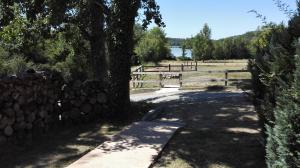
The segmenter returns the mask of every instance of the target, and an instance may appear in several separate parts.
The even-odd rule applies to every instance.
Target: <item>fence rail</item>
[[[140,68],[133,72],[132,73],[132,79],[131,81],[133,85],[133,87],[143,87],[144,82],[145,83],[158,83],[162,88],[163,86],[162,82],[163,84],[164,77],[169,76],[177,78],[179,84],[181,88],[183,84],[183,83],[194,82],[224,82],[225,86],[228,86],[228,82],[240,82],[244,80],[245,79],[229,79],[229,74],[232,73],[241,73],[250,72],[247,70],[225,70],[205,71],[194,71],[186,72],[188,71],[176,72],[166,72],[162,71],[154,72],[147,72],[139,71],[144,69]],[[224,78],[211,78],[191,79],[193,80],[189,79],[184,80],[183,77],[184,74],[202,74],[200,73],[211,74],[217,74],[224,73]],[[159,80],[143,80],[143,78],[147,75],[159,75]]]
[[[250,72],[247,70],[215,70],[213,71],[202,71],[186,72],[167,72],[163,71],[151,72],[145,71],[147,72],[132,72],[132,75],[155,75],[164,74],[168,75],[179,74],[192,74],[207,73],[211,74],[216,73],[235,73]]]
[[[174,72],[191,71],[197,71],[198,66],[198,62],[185,62],[185,63],[178,65],[170,65],[172,64],[166,65],[149,66],[143,66],[143,72],[162,72],[160,71],[167,72]],[[153,68],[165,68],[165,70],[153,70]],[[177,70],[174,70],[175,69]]]

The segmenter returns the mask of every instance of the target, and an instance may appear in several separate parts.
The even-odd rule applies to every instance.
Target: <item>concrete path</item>
[[[232,91],[228,90],[229,91],[215,92],[207,92],[203,90],[197,90],[191,91],[183,90],[179,90],[175,88],[162,88],[161,90],[154,92],[150,93],[146,93],[132,94],[130,97],[131,101],[137,102],[142,101],[144,101],[154,103],[164,103],[173,102],[171,103],[177,102],[181,102],[198,101],[202,100],[204,101],[212,99],[224,98],[225,97],[229,98],[233,96],[236,97],[242,96],[244,95],[244,91],[240,90],[236,90]]]
[[[114,137],[112,140],[104,143],[71,165],[66,168],[148,168],[153,162],[157,157],[174,134],[182,125],[177,123],[167,122],[138,122],[133,124]]]
[[[165,86],[165,88],[163,88],[155,92],[155,93],[160,94],[160,93],[164,94],[165,93],[169,93],[178,92],[179,90],[179,85],[178,87],[176,86]]]

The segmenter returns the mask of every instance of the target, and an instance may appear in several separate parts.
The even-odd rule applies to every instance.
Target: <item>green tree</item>
[[[281,91],[280,96],[277,101],[277,106],[274,113],[275,118],[274,122],[274,126],[268,126],[267,154],[267,159],[268,167],[273,168],[281,167],[284,168],[296,168],[300,166],[300,118],[300,102],[299,104],[300,96],[300,59],[297,55],[295,77],[292,89],[285,89]]]
[[[144,28],[141,24],[137,23],[139,24],[135,24],[134,27],[134,39],[135,47],[141,39],[146,35],[146,32]]]
[[[186,46],[186,49],[192,49],[193,47],[193,37],[189,38],[188,38],[183,41],[184,42],[181,44]]]
[[[224,59],[225,54],[224,53],[223,49],[223,45],[222,41],[216,41],[218,42],[214,42],[213,58],[214,59],[221,60],[219,59]]]
[[[74,73],[76,68],[84,71],[88,71],[88,78],[102,81],[102,85],[106,85],[107,68],[110,68],[110,81],[109,86],[112,92],[111,101],[113,105],[113,111],[120,113],[124,111],[128,112],[129,106],[129,87],[131,58],[135,42],[134,37],[133,29],[135,22],[135,17],[139,14],[138,10],[144,11],[143,28],[151,23],[153,18],[156,24],[162,25],[161,16],[159,12],[159,7],[154,0],[94,0],[84,1],[70,0],[66,1],[56,0],[37,0],[33,1],[29,0],[20,1],[16,0],[5,0],[0,2],[0,29],[2,37],[0,41],[1,47],[9,50],[10,54],[13,49],[25,56],[27,62],[31,60],[37,64],[41,64],[44,69],[48,66],[60,70],[61,72]],[[56,47],[48,46],[51,44]],[[51,54],[46,56],[43,54]]]
[[[90,78],[104,81],[107,71],[106,64],[104,43],[105,39],[104,32],[104,7],[106,2],[102,0],[79,1],[73,0],[68,1],[52,0],[48,0],[46,1],[42,0],[28,1],[30,0],[20,1],[14,0],[13,4],[18,6],[20,11],[18,15],[14,14],[10,20],[13,20],[19,16],[25,18],[27,23],[24,37],[26,41],[25,45],[25,49],[30,48],[30,53],[26,55],[34,56],[33,61],[40,63],[47,63],[45,59],[40,60],[35,58],[43,58],[39,53],[44,49],[44,41],[50,39],[58,32],[67,30],[68,27],[77,26],[80,31],[79,32],[82,36],[84,40],[89,41],[90,49],[86,55],[90,69]],[[0,6],[4,9],[13,7],[8,2],[5,6]],[[72,14],[69,12],[72,11]]]
[[[12,19],[13,21],[14,15],[14,11],[12,7],[14,4],[14,2],[10,0],[4,0],[0,1],[0,29],[1,31],[3,27],[9,24]]]
[[[193,48],[192,46],[193,54],[193,58],[196,60],[204,60],[202,61],[213,58],[212,57],[213,48],[213,44],[211,38],[211,30],[207,24],[206,23],[200,33],[196,35],[193,39]]]
[[[299,25],[298,21],[299,13],[296,13],[291,20],[288,26],[282,25],[269,24],[259,33],[258,38],[254,40],[257,51],[255,62],[252,67],[253,82],[255,97],[255,103],[262,125],[266,125],[267,140],[266,144],[267,162],[269,168],[295,168],[300,166],[299,151],[299,102],[299,98],[298,94],[299,90],[299,73],[300,61],[298,56],[296,58],[293,56],[297,54],[295,45],[298,40],[298,30],[294,29]],[[300,8],[299,2],[297,7]]]
[[[47,30],[44,29],[45,24],[47,24],[45,19],[41,18],[34,20],[30,21],[27,17],[22,14],[22,8],[17,3],[10,7],[14,10],[14,18],[10,22],[10,24],[3,26],[0,32],[1,42],[0,40],[0,45],[8,51],[12,55],[22,55],[27,59],[32,61],[36,63],[46,63],[46,57],[41,53],[44,49],[44,40],[47,33]]]
[[[146,32],[144,28],[141,24],[135,24],[134,29],[134,48],[136,48],[138,44],[144,36],[145,36]],[[132,65],[140,65],[141,61],[139,56],[134,52],[134,54],[132,56],[131,61]]]
[[[186,44],[183,43],[181,46],[182,50],[182,57],[185,58],[186,58],[187,55],[186,50],[187,47]]]
[[[192,55],[194,60],[202,60],[203,56],[204,56],[204,50],[205,40],[201,34],[197,34],[193,39]]]
[[[202,33],[201,33],[204,38],[208,40],[212,39],[211,38],[211,30],[207,23],[205,23],[203,29],[202,28]]]
[[[147,32],[146,34],[140,41],[137,46],[136,45],[135,51],[140,58],[142,62],[153,62],[157,63],[163,59],[167,59],[170,55],[170,50],[168,45],[168,41],[166,37],[166,35],[162,29],[158,27],[156,27]]]

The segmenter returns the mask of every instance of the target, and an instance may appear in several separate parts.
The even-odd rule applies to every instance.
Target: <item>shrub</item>
[[[300,93],[300,58],[295,59],[296,49],[295,43],[298,37],[293,32],[289,31],[289,27],[282,25],[278,25],[270,24],[265,30],[261,32],[256,40],[257,54],[256,61],[252,68],[254,92],[255,94],[255,104],[260,117],[261,123],[266,126],[266,154],[267,164],[269,168],[295,168],[300,167],[300,110],[298,106],[300,105],[299,97]]]
[[[36,69],[33,63],[31,62],[27,62],[25,58],[21,56],[15,56],[15,57],[7,61],[7,63],[4,63],[4,68],[6,72],[4,72],[8,75],[15,75],[19,76],[23,74],[29,69]]]
[[[278,97],[277,106],[274,112],[275,117],[274,126],[267,126],[268,130],[267,151],[267,161],[268,167],[273,168],[295,168],[300,167],[300,101],[300,57],[297,55],[295,77],[292,89],[285,89],[281,91],[281,95],[282,96]]]
[[[185,57],[181,56],[182,57],[176,57],[176,60],[181,61],[191,61],[193,59],[189,57]]]

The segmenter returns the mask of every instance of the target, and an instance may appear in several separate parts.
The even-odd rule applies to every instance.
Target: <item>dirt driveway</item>
[[[161,156],[153,167],[156,168],[164,167],[169,168],[262,168],[266,167],[264,163],[264,148],[259,141],[261,136],[256,113],[254,112],[254,108],[242,92],[238,91],[204,92],[206,91],[177,91],[169,93],[150,93],[131,95],[132,100],[139,101],[147,101],[159,104],[165,107],[164,113],[160,116],[160,120],[177,120],[187,123],[186,127],[179,132],[171,141],[164,151]]]

